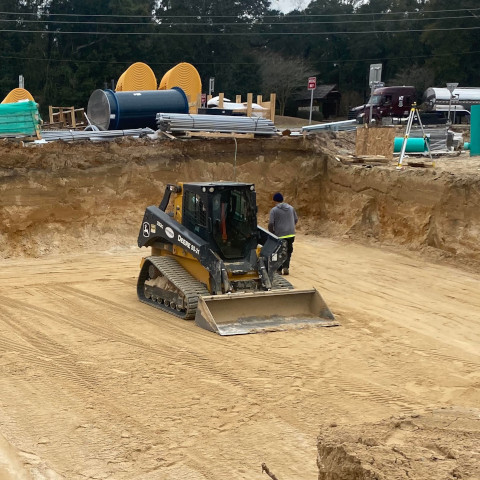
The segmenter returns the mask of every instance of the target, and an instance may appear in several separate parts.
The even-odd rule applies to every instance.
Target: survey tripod
[[[425,132],[420,116],[419,112],[417,108],[416,103],[413,103],[408,118],[404,139],[401,150],[397,166],[397,168],[402,168],[403,160],[405,155],[407,144],[408,139],[410,135],[411,128],[415,117],[417,118],[422,131],[423,138],[430,158],[434,167],[434,162],[432,156],[430,148],[429,140],[426,136]]]

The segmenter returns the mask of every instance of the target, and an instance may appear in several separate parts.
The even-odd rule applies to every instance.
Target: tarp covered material
[[[38,110],[38,105],[33,101],[22,101],[17,103],[5,104],[0,104],[0,136],[27,135],[36,135],[39,131],[41,120]]]

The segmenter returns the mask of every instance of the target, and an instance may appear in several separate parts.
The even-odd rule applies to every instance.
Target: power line
[[[349,35],[364,34],[407,33],[439,31],[470,31],[479,30],[480,26],[474,27],[462,27],[440,28],[414,29],[387,30],[353,31],[335,31],[329,32],[325,31],[319,32],[257,32],[253,31],[249,32],[126,32],[90,31],[34,30],[22,30],[0,29],[0,32],[9,33],[33,33],[63,35],[71,34],[74,35],[108,35],[106,36],[121,35],[126,36],[133,35],[137,36],[141,35],[146,36],[183,36],[187,35],[196,36],[265,36],[320,35],[326,36],[333,35],[351,34]]]
[[[155,13],[152,15],[130,15],[108,14],[101,14],[51,13],[47,12],[43,13],[21,12],[0,12],[0,15],[19,15],[38,16],[38,15],[71,17],[108,18],[158,18],[163,16],[169,18],[243,18],[280,18],[289,16],[284,14],[276,15],[262,15],[254,16],[245,14],[237,15],[208,15],[204,14],[184,15],[171,15],[166,12]],[[476,8],[451,9],[433,10],[423,10],[411,11],[391,12],[363,12],[341,13],[317,14],[304,13],[298,12],[289,17],[307,16],[306,17],[359,16],[386,15],[401,15],[405,16],[412,15],[420,15],[426,13],[470,12],[480,11],[480,7]]]
[[[250,25],[250,24],[234,22],[203,23],[187,22],[168,22],[170,23],[154,22],[149,23],[141,22],[97,22],[58,20],[36,20],[0,19],[0,22],[19,23],[23,23],[27,24],[31,23],[50,24],[86,25],[89,26],[106,25],[125,26],[160,26],[164,27],[185,26],[235,26]],[[421,18],[409,19],[404,18],[396,19],[353,20],[348,21],[350,24],[355,23],[380,23],[429,21],[440,20],[477,19],[471,15],[466,16],[425,17]],[[253,24],[260,26],[313,25],[345,24],[345,20],[337,21],[308,21],[298,22],[294,21],[282,22],[263,22]]]
[[[480,53],[480,49],[475,51],[457,51],[449,53],[422,55],[415,55],[373,58],[339,59],[316,60],[315,63],[333,63],[340,64],[363,62],[375,62],[413,58],[434,58],[455,56],[464,55],[471,55]],[[98,63],[106,64],[131,65],[135,61],[121,61],[99,60],[85,60],[63,59],[57,59],[33,57],[8,56],[0,55],[0,59],[30,60],[46,62],[87,64]],[[234,65],[253,66],[258,64],[254,62],[193,62],[197,65],[204,65],[229,66]],[[147,62],[151,65],[160,65],[173,66],[177,62]]]

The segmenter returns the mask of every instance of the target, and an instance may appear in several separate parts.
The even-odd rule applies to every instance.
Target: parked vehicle
[[[471,105],[480,104],[480,88],[474,87],[466,87],[456,88],[452,93],[446,88],[440,88],[430,87],[424,92],[422,100],[418,105],[422,118],[425,117],[425,123],[446,123],[450,111],[450,120],[455,123],[469,122]],[[417,99],[417,92],[413,86],[393,86],[391,87],[383,87],[375,89],[367,104],[356,107],[349,111],[348,119],[355,119],[360,123],[370,123],[370,113],[374,121],[380,123],[386,117],[406,118],[413,104]]]
[[[412,105],[416,100],[416,91],[414,86],[393,86],[391,87],[383,87],[375,89],[367,104],[356,107],[350,110],[348,117],[350,119],[356,119],[360,123],[369,123],[370,119],[370,111],[373,119],[377,122],[381,122],[381,119],[385,117],[407,117]]]
[[[452,93],[446,88],[441,88],[429,87],[424,93],[423,98],[422,109],[429,112],[443,112],[447,117],[450,110],[451,120],[456,123],[461,123],[464,118],[469,123],[471,106],[480,104],[480,88],[474,87],[462,87],[454,89]]]

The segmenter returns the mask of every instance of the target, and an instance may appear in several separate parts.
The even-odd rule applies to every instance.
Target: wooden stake
[[[252,109],[253,95],[252,93],[248,93],[247,96],[247,117],[251,117],[252,113]]]
[[[271,93],[270,96],[270,119],[273,123],[275,120],[275,113],[276,99],[276,95],[275,93]]]
[[[262,473],[265,472],[273,480],[278,480],[278,478],[272,473],[271,473],[269,469],[265,463],[262,463]]]

